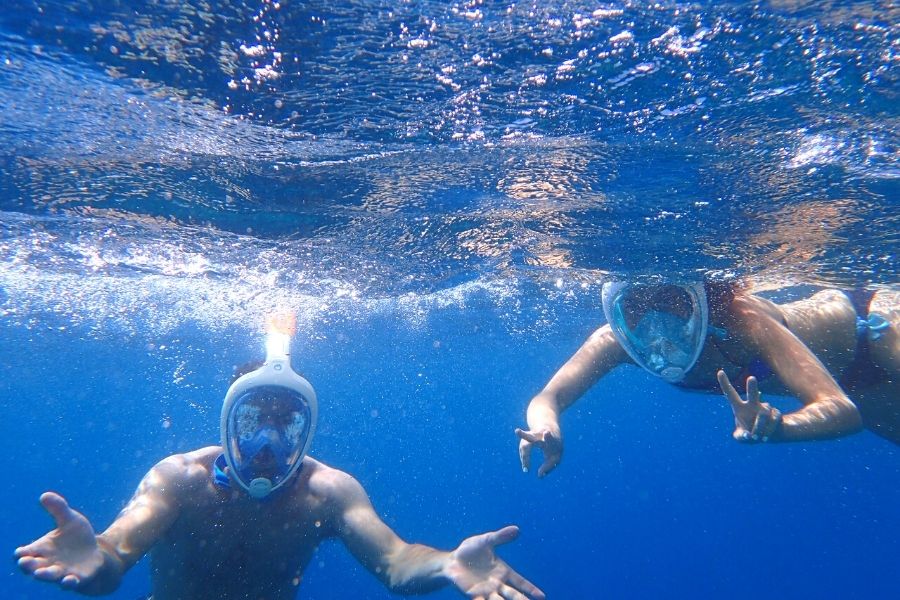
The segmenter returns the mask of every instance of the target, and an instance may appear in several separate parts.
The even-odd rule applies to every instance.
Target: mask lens
[[[227,424],[227,448],[240,478],[247,483],[258,478],[265,478],[277,483],[288,475],[295,464],[302,459],[303,449],[308,438],[311,422],[309,404],[303,396],[294,390],[276,386],[261,386],[247,390],[234,402]]]

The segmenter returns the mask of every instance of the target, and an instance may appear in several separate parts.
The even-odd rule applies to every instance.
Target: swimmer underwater
[[[746,292],[734,282],[674,282],[658,280],[649,282],[606,282],[602,287],[602,302],[607,324],[597,329],[530,402],[527,411],[528,430],[517,429],[522,470],[529,470],[532,450],[540,447],[545,458],[537,474],[544,477],[560,463],[564,449],[559,416],[607,373],[621,364],[635,364],[667,382],[691,391],[724,393],[735,418],[734,440],[747,443],[822,440],[855,433],[865,428],[893,442],[900,443],[900,291],[893,289],[847,293],[824,289],[805,299],[780,305]],[[761,399],[760,391],[795,397],[803,406],[785,414]],[[745,400],[734,387],[746,389]]]
[[[467,538],[450,553],[404,541],[378,517],[363,487],[352,476],[306,456],[317,422],[317,399],[311,384],[292,370],[289,357],[290,334],[284,328],[269,331],[265,364],[235,380],[226,395],[221,416],[221,444],[167,457],[147,472],[131,500],[105,532],[96,535],[90,522],[53,491],[42,494],[40,501],[56,522],[56,528],[35,541],[14,551],[20,568],[33,577],[85,595],[108,595],[117,589],[125,573],[148,552],[151,558],[153,600],[295,599],[305,569],[319,544],[329,538],[339,538],[354,557],[393,592],[408,595],[430,592],[450,583],[473,600],[543,600],[545,594],[495,555],[494,548],[517,538],[519,528],[512,526]]]

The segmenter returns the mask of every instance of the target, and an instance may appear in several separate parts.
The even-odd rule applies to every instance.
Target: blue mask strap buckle
[[[214,470],[213,475],[213,482],[220,487],[227,489],[231,488],[230,480],[225,470],[227,467],[227,462],[224,453],[222,453],[215,459],[213,467]]]
[[[866,320],[857,316],[857,335],[861,337],[862,335],[867,334],[870,341],[875,341],[879,339],[883,336],[883,332],[892,325],[884,316],[872,312]]]

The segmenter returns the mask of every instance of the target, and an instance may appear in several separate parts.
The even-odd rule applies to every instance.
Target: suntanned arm
[[[542,477],[554,469],[561,461],[563,449],[560,415],[608,372],[629,358],[614,337],[608,324],[593,333],[568,361],[561,367],[540,392],[529,403],[526,416],[529,430],[516,429],[516,434],[519,438],[519,455],[523,471],[529,471],[532,449],[536,446],[542,450],[545,460],[538,470],[538,476]]]
[[[70,508],[62,496],[48,492],[42,496],[41,502],[56,520],[57,528],[31,544],[16,550],[20,568],[39,579],[52,582],[86,595],[102,595],[111,593],[118,587],[125,572],[135,564],[164,533],[177,517],[181,498],[189,486],[191,469],[199,469],[188,455],[176,455],[161,461],[145,475],[133,497],[108,529],[99,535],[95,535],[90,523],[84,516]]]
[[[576,352],[554,375],[541,391],[531,401],[527,410],[527,422],[532,430],[543,426],[548,423],[558,423],[559,416],[582,396],[601,378],[614,368],[628,359],[627,355],[615,339],[609,325],[604,325],[595,331]]]
[[[450,580],[443,575],[450,554],[423,545],[406,543],[382,521],[375,511],[364,489],[354,478],[338,470],[328,475],[332,478],[332,494],[335,501],[336,512],[335,516],[337,533],[343,542],[358,561],[381,580],[388,588],[397,593],[412,594],[425,593],[446,585]]]
[[[330,500],[333,504],[337,533],[352,554],[393,592],[407,595],[427,593],[451,583],[472,600],[485,600],[492,598],[529,599],[544,600],[543,592],[511,568],[493,553],[495,546],[512,541],[518,536],[518,528],[513,526],[467,538],[452,552],[440,551],[425,545],[405,543],[379,518],[361,485],[350,476],[339,471],[333,471],[326,476],[330,478]]]
[[[806,345],[765,309],[763,301],[749,296],[736,298],[732,306],[732,313],[736,325],[734,329],[743,339],[744,343],[755,350],[775,372],[783,383],[803,404],[803,408],[791,413],[783,415],[781,427],[773,433],[772,441],[795,441],[832,438],[856,432],[862,429],[862,419],[857,409],[821,362]]]

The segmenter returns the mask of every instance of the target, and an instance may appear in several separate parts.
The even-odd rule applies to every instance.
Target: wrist
[[[555,403],[543,402],[539,405],[530,405],[526,418],[530,430],[535,431],[546,429],[555,434],[558,434],[560,429],[559,420],[559,411]]]
[[[450,583],[454,582],[458,573],[458,563],[454,559],[455,551],[451,551],[449,552],[441,552],[437,559],[439,562],[439,567],[437,577],[446,583]]]
[[[119,587],[124,571],[124,565],[113,545],[101,536],[96,536],[95,538],[101,562],[96,571],[88,580],[82,582],[77,586],[77,590],[80,594],[92,596],[106,595],[112,593]]]
[[[784,420],[783,415],[777,408],[772,408],[772,426],[769,432],[762,439],[763,442],[777,442],[783,439]]]
[[[384,569],[382,577],[389,589],[395,593],[406,595],[427,593],[436,590],[453,581],[453,556],[451,552],[437,550],[431,547],[419,544],[407,544],[403,550],[392,558],[389,563]]]

